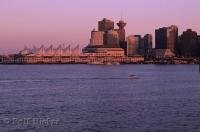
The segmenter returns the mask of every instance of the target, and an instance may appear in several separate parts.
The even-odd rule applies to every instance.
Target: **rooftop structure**
[[[103,20],[98,22],[98,31],[105,31],[114,30],[114,22],[108,19],[104,18]]]
[[[66,47],[60,45],[56,48],[55,49],[52,45],[49,47],[45,48],[43,44],[40,48],[36,48],[35,46],[31,49],[29,49],[26,47],[21,51],[20,52],[21,55],[36,56],[63,56],[78,55],[80,54],[79,45],[78,45],[75,47],[71,49],[71,46],[69,45]]]

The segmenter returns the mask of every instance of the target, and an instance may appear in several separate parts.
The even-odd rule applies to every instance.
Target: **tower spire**
[[[120,21],[121,20],[123,20],[123,11],[121,11]]]

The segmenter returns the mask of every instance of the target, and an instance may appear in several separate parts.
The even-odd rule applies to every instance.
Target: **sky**
[[[200,19],[199,15],[200,9],[200,0],[0,0],[0,54],[15,53],[21,50],[25,45],[31,48],[34,45],[38,47],[41,45],[49,46],[52,44],[56,46],[59,44],[71,44],[72,47],[78,44],[82,47],[87,45],[89,43],[90,33],[92,29],[97,28],[97,22],[105,18],[111,19],[116,23],[122,18],[127,22],[126,31],[126,35],[134,35],[138,34],[143,35],[149,33],[154,35],[155,29],[166,26],[175,25],[179,26],[179,35],[186,29],[191,28],[199,33],[200,33]]]

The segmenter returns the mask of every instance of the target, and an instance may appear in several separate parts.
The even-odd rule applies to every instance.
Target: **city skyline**
[[[0,30],[0,53],[13,53],[18,51],[24,47],[24,45],[33,46],[31,45],[39,46],[43,44],[51,45],[52,43],[57,41],[64,42],[67,44],[77,45],[78,44],[82,47],[86,46],[89,42],[88,39],[92,28],[97,28],[96,21],[105,17],[113,20],[117,23],[122,17],[126,23],[127,22],[126,30],[128,35],[136,34],[144,35],[148,33],[153,35],[153,40],[155,43],[155,29],[172,25],[177,25],[179,28],[179,36],[184,31],[189,28],[193,29],[195,31],[200,32],[200,25],[199,27],[200,20],[198,17],[198,6],[200,1],[196,0],[174,0],[173,2],[165,0],[148,0],[150,1],[143,0],[139,1],[123,0],[97,1],[81,0],[67,1],[61,0],[57,2],[33,0],[29,1],[21,0],[14,0],[11,2],[3,0],[0,3],[1,12],[0,15],[1,19]],[[116,23],[114,27],[117,27]]]

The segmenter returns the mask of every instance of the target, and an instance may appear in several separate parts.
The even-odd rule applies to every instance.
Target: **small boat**
[[[128,76],[130,77],[136,77],[136,75],[132,74],[130,75]]]
[[[130,74],[128,78],[131,79],[138,79],[140,78],[135,75],[133,73],[131,76]]]
[[[96,61],[97,62],[90,62],[87,64],[94,65],[103,65],[104,63]]]
[[[118,62],[113,62],[113,65],[120,65],[120,63]]]
[[[110,62],[106,63],[106,65],[110,66],[114,64],[111,63]]]

